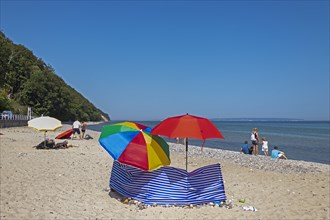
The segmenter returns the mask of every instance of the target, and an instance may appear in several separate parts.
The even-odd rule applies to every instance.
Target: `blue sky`
[[[187,113],[210,118],[264,118],[296,118],[310,120],[329,120],[329,1],[143,1],[29,1],[1,0],[1,29],[14,43],[24,45],[47,64],[51,65],[59,76],[98,107],[109,114],[113,120],[154,120]]]

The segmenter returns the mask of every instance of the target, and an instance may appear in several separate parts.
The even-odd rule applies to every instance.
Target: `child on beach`
[[[265,156],[268,156],[268,142],[264,136],[262,139],[262,151],[263,151]]]

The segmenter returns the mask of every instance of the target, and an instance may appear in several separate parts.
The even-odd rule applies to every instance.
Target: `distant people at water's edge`
[[[248,144],[248,141],[244,141],[244,145],[243,143],[240,150],[242,152],[240,153],[249,154],[251,155],[253,150],[253,147]]]
[[[258,151],[259,143],[260,142],[258,132],[258,128],[253,128],[252,131],[251,136],[251,140],[253,147],[253,154],[257,156],[258,155]]]
[[[262,139],[262,151],[263,151],[265,156],[268,156],[268,142],[264,136]]]
[[[271,157],[273,158],[284,159],[288,159],[283,151],[280,151],[278,146],[275,146],[273,150],[272,151]]]
[[[182,144],[185,145],[186,145],[187,138],[183,138],[182,140]]]

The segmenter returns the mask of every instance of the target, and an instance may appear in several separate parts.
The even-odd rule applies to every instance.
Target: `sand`
[[[192,208],[182,207],[150,207],[141,210],[135,205],[124,204],[109,195],[109,179],[113,159],[98,143],[99,132],[87,130],[87,134],[91,135],[94,139],[90,140],[69,140],[69,145],[74,146],[67,149],[51,150],[38,150],[32,147],[43,141],[43,133],[26,127],[0,129],[0,144],[1,200],[0,219],[7,219],[330,219],[330,195],[329,165],[296,161],[280,161],[262,156],[242,155],[234,152],[204,148],[203,153],[199,148],[189,147],[189,170],[191,171],[202,166],[217,163],[221,164],[227,198],[234,206],[230,209],[225,207],[201,206]],[[171,154],[172,166],[185,169],[184,145],[171,144]],[[54,132],[49,132],[48,137],[53,138],[70,127],[66,125]],[[257,208],[256,212],[243,210],[242,206],[252,206]],[[240,203],[238,199],[245,199],[245,203]]]

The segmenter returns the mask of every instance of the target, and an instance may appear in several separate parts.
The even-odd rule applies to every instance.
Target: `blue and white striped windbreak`
[[[210,202],[216,202],[225,201],[226,197],[224,187],[220,164],[209,165],[195,170],[190,173],[182,169],[167,166],[148,172],[114,161],[110,181],[110,188],[125,196],[142,202],[145,204],[174,204],[179,205],[198,204],[202,204]]]

